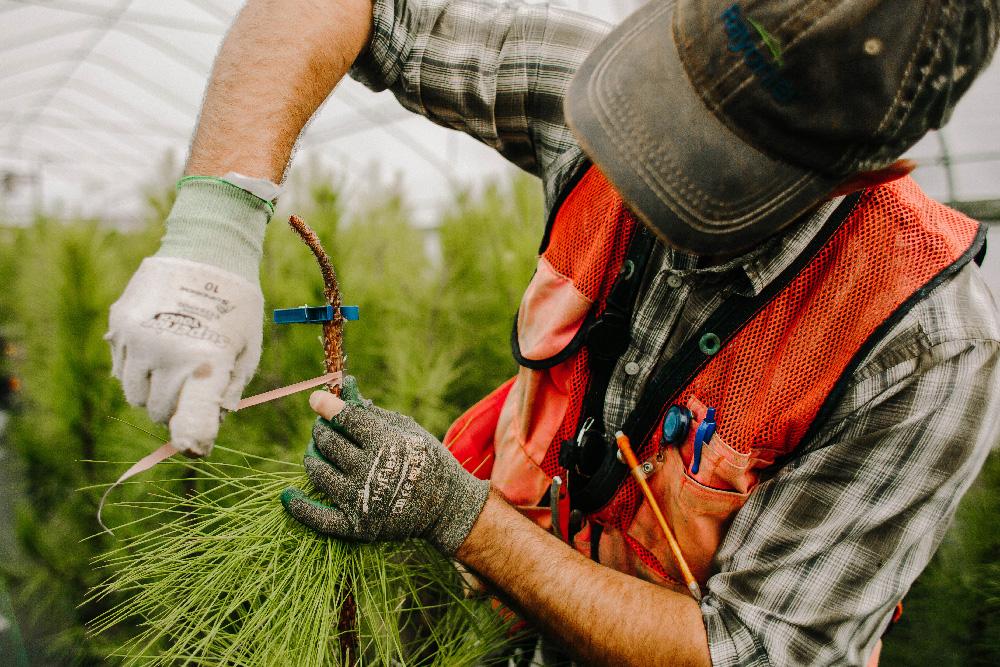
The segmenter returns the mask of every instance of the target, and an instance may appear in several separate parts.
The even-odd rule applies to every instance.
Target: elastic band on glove
[[[178,183],[176,200],[166,221],[166,233],[155,256],[180,258],[213,265],[238,275],[259,286],[259,270],[266,227],[273,212],[273,205],[228,182],[214,177],[193,176],[184,178]]]

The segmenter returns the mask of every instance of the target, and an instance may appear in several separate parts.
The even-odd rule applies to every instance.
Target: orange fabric
[[[594,303],[595,314],[600,315],[604,307],[603,301],[613,285],[626,258],[631,240],[639,223],[626,207],[617,192],[596,167],[591,167],[560,207],[551,230],[548,244],[541,257],[554,271],[570,278],[582,297]],[[586,348],[582,348],[579,352],[562,364],[565,390],[569,399],[565,413],[552,441],[556,446],[548,448],[539,466],[549,479],[560,472],[558,461],[559,443],[574,436],[579,421],[581,404],[589,382],[589,368]],[[540,316],[537,312],[526,318],[519,313],[520,318],[530,321]],[[521,327],[519,322],[518,336],[520,340]]]
[[[539,259],[537,270],[522,299],[517,322],[519,345],[522,356],[527,359],[541,361],[554,357],[569,345],[579,330],[593,303],[577,289],[570,278],[556,273],[544,255]]]
[[[886,318],[921,287],[965,252],[977,233],[978,223],[928,198],[907,178],[865,192],[846,220],[805,268],[712,358],[677,398],[694,412],[695,422],[681,447],[660,449],[660,425],[639,441],[638,458],[655,463],[648,479],[697,579],[704,583],[711,574],[711,560],[733,517],[757,484],[757,472],[797,446],[823,403],[856,352]],[[578,304],[590,301],[598,315],[622,264],[637,223],[599,171],[592,167],[565,201],[556,216],[548,244],[519,313],[519,339],[537,352],[536,361],[553,357],[587,317]],[[558,365],[542,370],[522,369],[500,400],[500,389],[489,400],[491,414],[474,433],[484,444],[459,447],[460,451],[495,452],[491,479],[515,505],[536,506],[557,473],[559,443],[575,434],[588,382],[587,349],[583,348]],[[649,509],[642,506],[637,483],[629,477],[609,504],[593,517],[605,526],[600,549],[601,563],[666,586],[676,577],[676,567]],[[699,474],[690,474],[695,429],[709,405],[716,409],[717,430],[703,452]],[[547,509],[537,517],[547,525]],[[587,554],[585,543],[575,545]]]
[[[541,362],[562,351],[580,328],[591,309],[603,310],[603,299],[615,281],[637,224],[611,185],[596,168],[591,168],[559,209],[551,231],[548,245],[541,255],[538,268],[522,299],[517,325],[519,346],[523,357]],[[541,370],[521,368],[498,417],[493,440],[495,451],[492,481],[514,505],[537,505],[555,474],[559,474],[558,447],[550,446],[572,436],[579,418],[581,401],[589,379],[586,351],[582,349],[560,364]]]
[[[569,396],[566,385],[565,364],[560,364],[550,369],[536,370],[521,368],[501,411],[494,437],[495,459],[491,481],[515,505],[535,505],[543,496],[552,479],[541,469],[541,461],[554,439],[569,405]]]
[[[513,378],[481,400],[454,422],[447,432],[443,442],[462,465],[480,479],[489,479],[492,473],[493,463],[493,438],[500,411],[514,381]]]
[[[878,667],[882,647],[882,643],[881,639],[879,639],[867,664],[867,667]]]
[[[592,167],[567,197],[558,212],[550,233],[548,245],[542,255],[558,274],[568,277],[582,296],[592,302],[607,295],[627,254],[628,246],[634,231],[635,219],[627,209],[615,190],[596,167]]]
[[[908,298],[966,251],[976,236],[978,223],[926,197],[908,177],[865,192],[847,219],[809,264],[719,352],[679,395],[679,402],[697,401],[716,408],[717,433],[703,455],[702,470],[685,488],[698,483],[725,493],[744,493],[756,483],[752,473],[795,449],[852,357],[880,324]],[[638,544],[629,544],[632,554],[623,558],[637,557],[646,568],[662,576],[671,559],[649,530],[634,525],[649,521],[642,515],[640,492],[634,480],[628,479],[599,517],[627,538],[634,535]],[[720,517],[719,529],[710,540],[708,529],[691,536],[708,542],[681,544],[692,556],[691,568],[707,576],[711,559],[732,517]],[[752,463],[747,476],[733,480],[717,474],[710,458],[717,440]],[[639,458],[654,457],[659,448],[660,424],[647,437]],[[680,450],[684,474],[689,478],[694,445],[691,436]],[[689,506],[690,513],[671,522],[676,531],[678,521],[694,521],[700,510]],[[664,505],[677,501],[668,495],[676,492],[673,482],[664,484]]]
[[[681,449],[670,447],[664,449],[651,459],[654,467],[647,480],[668,523],[672,528],[688,564],[697,581],[704,586],[710,574],[710,565],[717,547],[739,509],[744,505],[757,481],[754,458],[731,448],[717,433],[704,445],[700,469],[697,475],[690,474],[690,465],[682,461],[682,452],[686,451],[689,462],[694,444],[695,428],[691,428]],[[602,563],[605,554],[642,578],[656,583],[667,584],[683,583],[683,579],[663,534],[648,503],[642,503],[631,526],[624,533],[619,525],[614,527],[601,542]],[[686,404],[693,414],[695,423],[701,423],[707,411],[706,406],[693,397]]]

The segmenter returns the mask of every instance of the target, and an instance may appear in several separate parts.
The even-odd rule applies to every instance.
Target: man
[[[598,23],[542,5],[445,0],[341,0],[324,4],[260,0],[245,7],[220,51],[188,164],[160,251],[145,261],[112,311],[109,339],[127,397],[170,425],[174,445],[206,456],[217,431],[219,408],[235,404],[259,357],[261,300],[256,270],[274,182],[280,182],[300,130],[347,70],[374,89],[390,88],[406,107],[477,137],[544,181],[549,219],[538,270],[522,301],[512,341],[522,372],[455,423],[444,446],[408,418],[379,409],[349,390],[344,401],[319,393],[311,401],[320,416],[305,461],[313,483],[331,499],[327,507],[288,489],[281,498],[293,516],[315,529],[363,541],[424,537],[480,575],[550,639],[592,664],[791,665],[863,664],[877,658],[879,638],[902,596],[933,553],[959,501],[998,435],[995,419],[999,330],[995,305],[972,260],[983,243],[975,223],[929,200],[905,176],[915,165],[897,157],[929,129],[940,126],[996,47],[997,2],[728,2],[654,0],[609,34]],[[631,439],[653,493],[693,574],[695,601],[647,501],[615,455],[613,432],[620,429]],[[466,472],[458,462],[492,478],[492,485]]]

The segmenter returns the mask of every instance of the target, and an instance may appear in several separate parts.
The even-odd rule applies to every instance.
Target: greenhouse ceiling
[[[0,218],[15,222],[27,221],[38,207],[55,217],[95,216],[127,226],[141,216],[144,190],[169,183],[179,172],[196,119],[207,76],[220,41],[242,3],[235,0],[178,0],[167,3],[149,0],[0,0],[0,18],[6,27],[0,40],[0,78],[4,93],[0,101]],[[399,184],[417,208],[432,209],[459,185],[472,185],[509,169],[503,161],[470,139],[436,127],[402,110],[388,94],[373,94],[349,80],[338,89],[311,124],[299,147],[298,163],[340,179],[349,187],[382,180]],[[1000,63],[995,63],[974,86],[943,133],[932,134],[910,152],[923,165],[914,175],[932,195],[944,200],[1000,200]],[[613,21],[622,19],[640,0],[568,0],[564,3]]]

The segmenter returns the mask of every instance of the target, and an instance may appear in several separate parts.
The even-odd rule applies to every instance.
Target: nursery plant
[[[95,220],[67,224],[41,218],[29,229],[0,228],[0,273],[6,280],[0,295],[0,324],[19,351],[10,363],[22,381],[19,406],[0,445],[12,453],[1,465],[16,473],[16,482],[4,491],[16,509],[16,523],[7,530],[0,524],[1,573],[6,580],[31,665],[114,665],[119,659],[109,657],[147,629],[141,616],[133,613],[98,634],[87,629],[135,592],[124,587],[88,597],[87,592],[131,562],[119,551],[177,515],[163,510],[160,495],[191,499],[219,484],[208,464],[164,463],[112,492],[103,517],[117,537],[100,532],[96,522],[97,503],[109,482],[169,434],[123,401],[118,383],[110,378],[110,357],[104,340],[107,310],[143,257],[155,251],[173,187],[153,191],[157,212],[142,229],[119,232]],[[348,371],[357,377],[364,395],[384,407],[409,414],[438,436],[473,401],[517,372],[506,351],[508,328],[534,264],[533,253],[541,236],[541,192],[536,182],[526,179],[486,188],[481,194],[458,197],[441,218],[439,260],[424,252],[428,234],[414,229],[407,205],[392,187],[374,185],[347,214],[341,190],[324,174],[300,187],[294,203],[331,251],[343,292],[364,314],[343,333]],[[251,465],[256,473],[225,468],[230,475],[279,474],[296,479],[314,416],[303,396],[285,398],[230,415],[223,426],[210,465]],[[279,210],[267,239],[261,277],[268,309],[322,302],[323,282],[308,251],[280,220],[291,212]],[[264,354],[247,396],[322,374],[324,357],[317,326],[265,324]],[[380,556],[382,546],[352,555],[349,570]],[[276,492],[266,499],[284,521]],[[454,272],[452,266],[476,266],[475,256],[482,262],[474,271]],[[446,581],[459,586],[450,563]],[[492,340],[484,332],[491,328],[504,332]]]
[[[168,492],[157,503],[168,502],[167,508],[141,499],[131,506],[158,520],[158,529],[131,537],[108,564],[115,573],[89,597],[97,603],[112,593],[125,593],[125,600],[98,617],[91,627],[96,631],[108,630],[127,618],[141,617],[145,630],[115,653],[131,663],[172,665],[177,662],[250,665],[294,664],[315,665],[396,664],[477,665],[502,652],[511,626],[482,593],[474,593],[461,573],[434,550],[418,543],[354,547],[294,526],[273,501],[284,486],[307,483],[296,464],[298,478],[256,469],[245,456],[243,467],[209,466],[212,483],[199,494],[171,497]],[[288,222],[317,258],[323,280],[323,301],[332,307],[333,319],[324,323],[322,339],[326,372],[343,370],[341,299],[334,268],[312,228],[293,215]],[[339,394],[339,385],[329,384],[330,390]],[[175,515],[163,522],[164,513]]]
[[[492,655],[502,654],[510,628],[483,594],[470,596],[463,574],[426,543],[355,545],[317,534],[292,520],[275,499],[289,484],[308,489],[308,480],[298,465],[242,455],[242,464],[172,463],[173,468],[195,467],[208,482],[206,491],[185,497],[160,484],[148,498],[129,503],[145,517],[139,523],[154,523],[157,527],[136,534],[101,560],[116,574],[91,594],[94,599],[123,593],[124,601],[95,620],[91,628],[99,633],[133,617],[142,618],[142,630],[114,652],[128,664],[159,665],[301,665],[306,667],[349,664],[470,666],[488,664]],[[345,623],[344,609],[349,604],[352,610]]]
[[[103,515],[117,537],[99,531],[96,504],[109,483],[169,434],[126,403],[110,373],[110,356],[103,340],[108,308],[144,256],[155,252],[174,187],[151,190],[149,220],[135,229],[119,231],[99,220],[58,221],[41,217],[29,228],[0,227],[0,330],[11,346],[6,370],[21,380],[12,413],[0,436],[0,590],[4,615],[14,619],[28,665],[112,666],[128,660],[165,664],[172,642],[203,648],[169,664],[243,663],[265,633],[253,631],[259,622],[273,622],[271,664],[290,664],[278,652],[309,646],[300,661],[337,659],[339,603],[345,579],[356,581],[358,646],[379,661],[409,652],[410,664],[459,664],[482,653],[497,629],[485,599],[466,598],[460,572],[419,544],[357,546],[319,537],[286,517],[277,498],[282,488],[304,484],[300,462],[315,417],[302,396],[281,399],[229,415],[210,461],[169,460],[114,490]],[[300,180],[294,206],[277,213],[267,238],[261,280],[269,309],[322,302],[324,284],[307,250],[282,222],[292,210],[302,213],[331,252],[346,304],[361,306],[362,320],[344,327],[345,363],[366,397],[383,407],[408,414],[439,437],[463,410],[517,372],[507,346],[514,313],[534,266],[542,229],[541,192],[537,182],[524,178],[457,195],[432,233],[416,229],[407,203],[390,187],[373,185],[354,206],[329,174],[314,173]],[[994,454],[962,506],[942,548],[904,601],[904,617],[885,639],[885,665],[994,665],[1000,652],[1000,528],[997,524],[1000,457]],[[246,393],[255,394],[324,373],[324,356],[316,326],[266,324],[262,364]],[[260,586],[261,572],[280,563],[303,576],[303,587]],[[213,566],[234,552],[243,560],[229,571]],[[219,619],[217,625],[191,613],[189,600]],[[272,561],[249,546],[266,540]]]
[[[133,616],[140,616],[146,629],[127,643],[119,653],[129,664],[170,665],[178,663],[254,666],[289,664],[322,667],[329,665],[479,665],[501,651],[510,627],[482,595],[472,596],[463,576],[433,549],[418,543],[386,544],[373,548],[356,547],[297,527],[274,503],[275,495],[291,484],[310,485],[297,465],[285,474],[257,470],[245,456],[243,465],[204,465],[213,484],[194,496],[161,495],[159,501],[138,501],[133,506],[151,509],[150,516],[173,515],[149,533],[134,535],[109,562],[115,574],[91,595],[96,601],[113,592],[126,592],[125,600],[98,618],[92,626],[97,633]],[[329,309],[322,338],[326,373],[343,373],[341,297],[334,268],[317,235],[302,219],[292,215],[288,223],[316,257],[324,283],[323,297]],[[340,379],[327,383],[328,391],[340,396]]]

